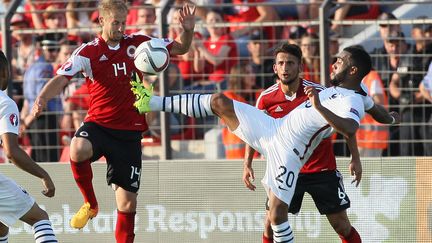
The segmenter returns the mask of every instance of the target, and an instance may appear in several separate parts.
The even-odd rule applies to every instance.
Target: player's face
[[[352,66],[349,60],[350,55],[348,52],[342,51],[337,57],[336,61],[332,66],[332,71],[330,75],[331,80],[330,81],[331,85],[337,86],[349,79],[348,75]]]
[[[117,43],[120,41],[123,36],[126,26],[126,21],[127,13],[126,11],[118,10],[114,10],[110,12],[112,13],[107,13],[106,16],[101,16],[100,18],[100,22],[102,26],[102,35],[104,39],[108,42],[112,42]]]
[[[291,54],[287,53],[279,52],[276,57],[275,63],[273,67],[275,74],[277,74],[278,78],[282,84],[287,85],[291,84],[298,80],[299,78],[300,66],[301,68],[300,62],[297,57]]]

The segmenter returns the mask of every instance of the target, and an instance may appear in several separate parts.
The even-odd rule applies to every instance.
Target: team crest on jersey
[[[70,61],[68,61],[62,65],[61,70],[68,72],[69,71],[72,69],[72,62]]]
[[[18,120],[19,122],[17,114],[13,113],[9,115],[9,120],[12,126],[16,126],[14,127],[18,126]]]
[[[128,56],[133,59],[134,57],[135,51],[137,47],[133,45],[129,45],[131,46],[128,46],[126,51]]]

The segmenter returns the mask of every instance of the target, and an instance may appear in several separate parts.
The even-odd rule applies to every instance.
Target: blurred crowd
[[[320,78],[319,34],[317,25],[308,24],[318,19],[318,9],[322,1],[314,0],[298,0],[289,2],[281,0],[198,0],[194,2],[187,0],[177,0],[167,16],[169,38],[174,38],[182,32],[179,22],[178,6],[185,2],[197,4],[197,17],[198,23],[192,46],[187,54],[173,57],[168,69],[168,85],[171,93],[188,92],[224,92],[228,95],[254,106],[259,93],[276,83],[273,67],[273,48],[283,41],[298,44],[303,52],[303,78],[317,83],[326,84]],[[34,120],[29,111],[37,95],[46,82],[55,75],[56,70],[65,63],[74,50],[82,44],[93,40],[99,31],[97,1],[33,1],[27,0],[22,2],[11,21],[13,44],[12,68],[14,83],[14,97],[21,110],[21,142],[36,161],[63,161],[62,155],[86,113],[89,99],[83,77],[75,77],[61,96],[49,101],[47,110],[41,118]],[[340,6],[331,17],[334,21],[330,28],[329,60],[331,64],[345,34],[344,26],[337,22],[349,19],[377,19],[382,23],[377,26],[381,38],[371,53],[374,70],[363,80],[375,102],[401,114],[402,124],[391,128],[376,123],[369,117],[365,116],[358,134],[358,145],[363,156],[432,156],[432,125],[431,121],[432,83],[432,25],[424,23],[412,24],[410,36],[403,32],[400,24],[384,23],[397,19],[389,5],[380,5],[378,1],[360,1],[367,4],[352,5],[343,0],[338,0],[333,3]],[[160,38],[157,21],[160,10],[159,1],[131,0],[126,34],[142,34]],[[220,125],[213,117],[206,120],[196,120],[178,115],[170,115],[172,139],[202,139],[206,131]],[[157,140],[160,136],[160,118],[158,112],[147,117],[151,129],[144,136]],[[335,143],[336,155],[348,155],[345,148]],[[158,76],[148,76],[149,81],[155,84],[155,91],[158,92]],[[4,13],[11,1],[3,0],[0,6],[0,12]],[[226,137],[220,142],[229,147],[231,139]],[[279,24],[297,19],[299,24]],[[425,16],[417,16],[417,20],[425,19]]]

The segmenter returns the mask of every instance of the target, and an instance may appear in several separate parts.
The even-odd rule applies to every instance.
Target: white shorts
[[[289,205],[294,194],[299,171],[303,165],[303,161],[299,158],[293,150],[294,146],[294,141],[286,137],[289,133],[283,130],[285,126],[281,126],[282,119],[275,119],[254,107],[237,101],[233,101],[236,115],[239,121],[239,126],[233,133],[260,153],[265,157],[267,162],[266,171],[262,183],[268,194],[270,190],[281,200]]]
[[[23,188],[18,185],[12,180],[5,176],[0,174],[0,222],[7,226],[11,226],[25,214],[31,209],[35,202],[34,198],[29,195]]]

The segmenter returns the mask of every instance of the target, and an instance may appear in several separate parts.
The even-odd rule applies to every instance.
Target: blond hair
[[[101,0],[98,7],[100,17],[101,16],[106,16],[110,15],[113,11],[123,11],[128,12],[128,7],[125,1],[123,0]]]

